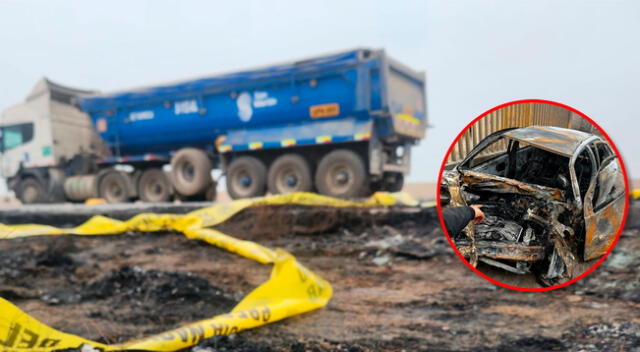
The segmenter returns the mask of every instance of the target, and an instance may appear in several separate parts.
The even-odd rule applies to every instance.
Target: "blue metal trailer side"
[[[383,50],[357,49],[350,51],[251,70],[202,78],[178,83],[79,98],[79,106],[91,116],[97,131],[112,151],[112,156],[102,161],[103,165],[127,163],[144,170],[147,166],[172,161],[172,181],[177,192],[185,196],[201,194],[212,186],[208,176],[213,166],[226,171],[228,192],[235,198],[263,195],[267,190],[275,193],[317,190],[326,194],[347,197],[361,195],[374,189],[400,189],[403,176],[409,172],[409,149],[425,134],[426,114],[424,75],[414,71],[387,56]],[[341,150],[332,162],[321,163],[330,153]]]

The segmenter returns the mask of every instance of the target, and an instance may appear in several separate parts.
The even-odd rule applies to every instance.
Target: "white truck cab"
[[[108,151],[95,132],[88,116],[74,105],[74,97],[80,94],[88,94],[92,92],[63,87],[43,78],[34,87],[22,103],[9,107],[0,114],[0,175],[7,180],[8,188],[14,190],[18,198],[24,203],[31,203],[56,200],[62,196],[58,190],[62,187],[53,187],[57,180],[61,183],[65,170],[73,158],[80,154],[105,155]]]

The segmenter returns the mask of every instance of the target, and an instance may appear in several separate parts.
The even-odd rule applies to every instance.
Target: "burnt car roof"
[[[542,149],[569,157],[573,155],[577,148],[586,140],[594,136],[594,135],[585,132],[569,129],[547,126],[530,126],[528,127],[514,129],[504,133],[506,137],[528,143]]]

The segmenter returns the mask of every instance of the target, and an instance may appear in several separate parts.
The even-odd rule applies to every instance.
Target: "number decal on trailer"
[[[338,103],[332,103],[328,104],[316,105],[310,107],[310,114],[311,118],[322,118],[338,116],[340,112],[339,105]]]
[[[175,102],[174,107],[174,111],[175,115],[185,114],[196,113],[198,112],[198,108],[197,101],[193,99],[189,100],[187,100]]]

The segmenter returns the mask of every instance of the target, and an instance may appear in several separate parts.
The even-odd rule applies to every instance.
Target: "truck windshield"
[[[0,127],[0,147],[2,152],[9,150],[24,144],[32,140],[33,138],[33,123],[21,123],[23,124],[7,125],[9,126]]]

